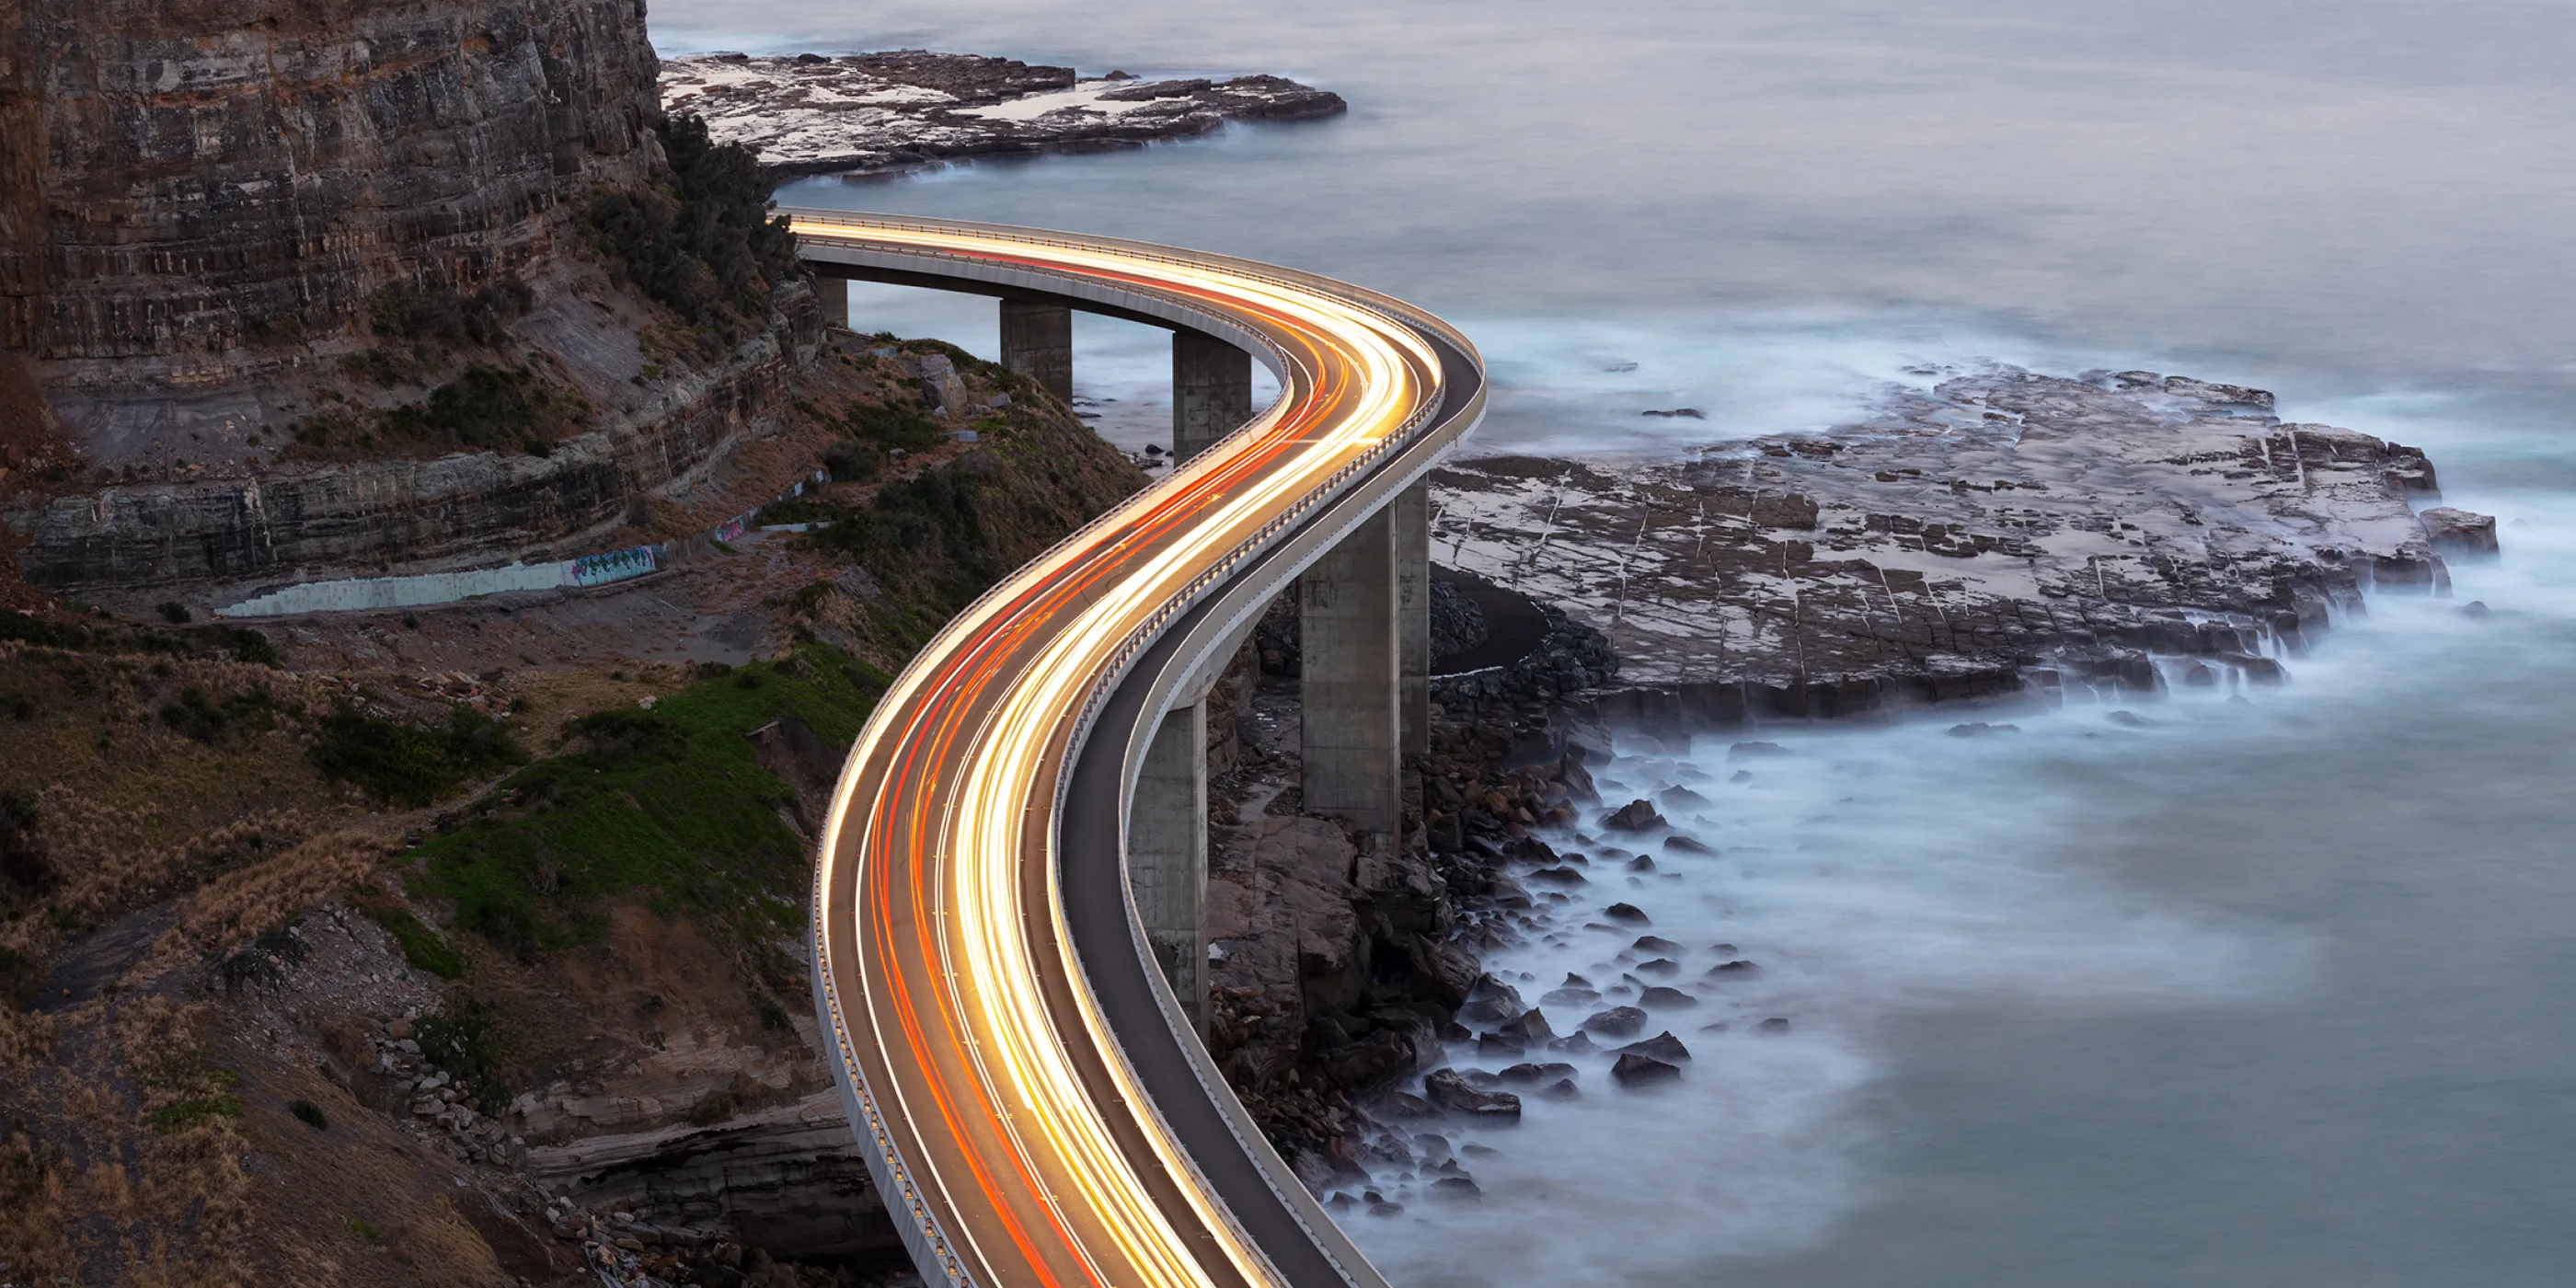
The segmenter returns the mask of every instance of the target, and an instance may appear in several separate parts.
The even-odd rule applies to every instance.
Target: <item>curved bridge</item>
[[[1074,307],[1152,322],[1243,349],[1280,378],[1274,404],[996,587],[940,632],[887,692],[845,764],[816,872],[815,1005],[836,1050],[844,1099],[886,1202],[926,1278],[987,1288],[1024,1285],[1384,1286],[1254,1127],[1194,1034],[1202,998],[1183,999],[1165,978],[1202,979],[1204,947],[1184,933],[1170,946],[1138,908],[1161,899],[1130,859],[1204,823],[1203,795],[1168,788],[1174,754],[1205,772],[1195,721],[1180,721],[1269,601],[1318,560],[1393,569],[1394,519],[1435,457],[1482,415],[1482,364],[1466,337],[1417,308],[1332,280],[1222,256],[1025,229],[787,210],[805,259],[821,273],[989,293],[1023,309]],[[1330,682],[1384,691],[1354,725],[1358,807],[1391,833],[1398,716],[1397,574],[1306,592],[1310,670],[1357,670]],[[1354,667],[1325,667],[1315,622],[1356,619]]]

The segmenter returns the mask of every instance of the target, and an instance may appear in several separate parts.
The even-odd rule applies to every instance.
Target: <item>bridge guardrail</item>
[[[1317,486],[1230,547],[1124,635],[1094,677],[1082,705],[1074,711],[1066,746],[1077,749],[1088,739],[1103,707],[1129,675],[1139,656],[1173,623],[1276,544],[1318,508],[1337,501],[1388,458],[1417,444],[1427,429],[1443,421],[1449,385],[1436,360],[1429,395],[1398,427],[1338,466]],[[1398,326],[1445,340],[1481,370],[1478,352],[1460,331],[1410,304],[1326,278],[1284,273],[1272,266],[1114,239],[1063,239],[1005,226],[951,221],[896,220],[818,211],[787,211],[799,221],[913,232],[953,232],[1038,247],[1120,254],[1197,270],[1220,263],[1230,272],[1283,288],[1321,294]],[[965,1269],[914,1186],[859,1067],[840,1002],[819,910],[825,905],[824,870],[818,863],[815,876],[814,977],[817,995],[830,1019],[844,1083],[878,1157],[897,1184],[933,1263],[955,1283],[967,1283]],[[1133,517],[1149,496],[1171,486],[1189,471],[1185,470],[1121,503],[1048,548],[1031,565],[1046,562]],[[1290,1213],[1317,1238],[1325,1254],[1352,1283],[1380,1283],[1372,1270],[1354,1275],[1330,1249],[1345,1238],[1322,1239],[1296,1203]],[[1013,587],[1013,578],[985,591],[938,634],[944,639]],[[1207,317],[1229,330],[1241,330],[1178,296],[1126,282],[1120,288]],[[991,261],[927,247],[878,244],[875,252],[957,262]],[[1220,440],[1219,447],[1258,430],[1274,418],[1275,404]],[[1072,270],[1019,264],[1019,269],[1097,286]],[[1062,818],[1070,775],[1057,775],[1052,817]],[[1482,412],[1482,388],[1454,419],[1472,422]],[[1286,1181],[1310,1207],[1312,1199],[1292,1177]],[[1203,1175],[1193,1176],[1203,1193],[1215,1192]],[[1215,1208],[1233,1226],[1232,1211],[1220,1201]],[[1259,1249],[1236,1225],[1244,1246]],[[1199,459],[1211,462],[1221,454],[1212,449]],[[1184,1150],[1181,1160],[1196,1171]]]

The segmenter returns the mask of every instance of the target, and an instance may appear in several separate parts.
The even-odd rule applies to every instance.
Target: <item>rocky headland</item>
[[[1117,70],[1096,78],[1078,78],[1075,69],[980,56],[908,50],[854,54],[753,57],[731,52],[674,59],[662,65],[661,84],[666,107],[703,116],[715,138],[755,146],[767,167],[779,174],[882,174],[969,158],[1106,150],[1203,135],[1231,121],[1306,121],[1342,114],[1347,106],[1338,95],[1270,75],[1147,81]]]
[[[2436,471],[2421,451],[2329,426],[2281,422],[2267,392],[2139,371],[2056,378],[2002,366],[1946,373],[1929,389],[1892,395],[1879,415],[1822,433],[1713,443],[1674,462],[1483,457],[1454,462],[1434,477],[1434,723],[1405,852],[1376,853],[1296,801],[1295,614],[1274,611],[1238,668],[1211,787],[1212,1048],[1273,1139],[1336,1211],[1389,1216],[1408,1202],[1477,1195],[1469,1135],[1523,1113],[1522,1099],[1613,1095],[1689,1076],[1693,1046],[1726,1024],[1669,1032],[1675,1016],[1761,971],[1728,951],[1682,978],[1684,951],[1611,891],[1653,879],[1658,863],[1714,852],[1678,823],[1708,801],[1683,787],[1643,800],[1601,799],[1593,774],[1610,763],[1610,727],[1643,725],[1687,746],[1692,729],[1859,715],[1955,700],[2141,700],[2166,687],[2274,685],[2335,618],[2366,611],[2365,592],[2448,593],[2448,560],[2496,552],[2492,519],[2436,506]],[[1485,955],[1526,938],[1568,932],[1579,919],[1585,933],[1635,942],[1609,974],[1535,994],[1484,969]],[[1742,733],[1727,758],[1751,765],[1779,748]],[[1786,1032],[1792,1017],[1766,1016],[1753,1033]]]
[[[1629,462],[1501,456],[1457,461],[1435,477],[1434,558],[1549,602],[1606,634],[1620,659],[1626,708],[1701,721],[1844,715],[1902,704],[2088,688],[2149,692],[2165,684],[2267,683],[2337,615],[2364,612],[2364,590],[2447,593],[2446,558],[2494,551],[2492,519],[2418,504],[2438,496],[2434,468],[2420,451],[2333,426],[2281,422],[2268,392],[2134,370],[2064,379],[2000,366],[1948,374],[1929,389],[1893,395],[1879,415],[1825,432],[1713,442],[1678,460]]]

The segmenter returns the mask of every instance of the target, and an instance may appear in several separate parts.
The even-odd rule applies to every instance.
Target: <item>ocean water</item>
[[[912,180],[791,184],[782,201],[1050,225],[1222,249],[1349,277],[1435,307],[1478,338],[1497,380],[1484,446],[1606,455],[1667,454],[1713,438],[1820,427],[1858,413],[1918,363],[1993,358],[2051,371],[2143,367],[2275,389],[2285,417],[2347,425],[2430,449],[2452,503],[2502,517],[2503,559],[2455,567],[2452,598],[2377,599],[2271,688],[2105,706],[1922,714],[1884,726],[1701,731],[1686,748],[1630,739],[1604,776],[1638,795],[1684,786],[1707,801],[1664,811],[1715,856],[1654,849],[1651,873],[1595,860],[1553,925],[1498,960],[1535,999],[1570,971],[1615,980],[1624,937],[1580,929],[1598,904],[1634,902],[1671,941],[1697,1007],[1658,1015],[1694,1053],[1678,1085],[1620,1092],[1599,1059],[1578,1060],[1579,1099],[1531,1100],[1520,1127],[1460,1135],[1484,1196],[1349,1220],[1369,1253],[1402,1285],[2561,1285],[2576,1280],[2576,645],[2576,150],[2576,7],[2530,0],[2324,5],[2292,0],[1893,5],[1845,0],[1609,4],[1145,1],[1107,9],[997,0],[872,10],[803,0],[662,0],[651,19],[664,52],[934,47],[1149,74],[1275,71],[1343,92],[1349,116],[1125,153],[956,167]],[[1113,441],[1150,442],[1168,418],[1168,353],[1154,331],[1079,318],[1076,393]],[[993,349],[991,304],[896,289],[854,292],[854,322]],[[1722,942],[1763,967],[1753,980],[1702,981]],[[1729,760],[1738,740],[1777,742],[1785,755]],[[1952,737],[1962,720],[2013,723],[2014,733]],[[1705,410],[1700,423],[1638,416],[1675,405]]]

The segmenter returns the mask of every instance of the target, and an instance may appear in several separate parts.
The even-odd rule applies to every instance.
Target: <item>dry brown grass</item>
[[[448,1161],[427,1154],[341,1088],[306,1069],[245,1056],[246,1123],[264,1155],[246,1241],[248,1263],[260,1267],[262,1284],[320,1288],[471,1288],[508,1281],[491,1249],[453,1205],[481,1201],[473,1191],[454,1186]],[[320,1133],[287,1115],[284,1101],[307,1099],[324,1109],[331,1126]]]
[[[0,790],[31,796],[54,784],[74,783],[108,807],[147,813],[160,821],[150,840],[165,845],[234,817],[246,797],[271,807],[327,804],[340,795],[305,762],[297,732],[304,718],[328,712],[338,688],[323,680],[237,662],[69,652],[14,644],[0,645],[0,692],[29,699],[31,710],[24,720],[9,715],[0,726],[12,754],[0,758]],[[162,706],[190,687],[216,703],[257,690],[277,700],[279,725],[267,731],[240,729],[210,743],[173,729],[158,714]]]
[[[604,710],[632,706],[645,696],[662,697],[675,691],[689,681],[683,669],[663,663],[642,663],[612,670],[626,678],[612,680],[610,671],[521,672],[514,681],[518,696],[529,704],[522,716],[531,735],[526,742],[531,753],[542,756],[552,751],[563,723]]]
[[[248,1282],[238,1251],[251,1208],[252,1182],[240,1163],[251,1144],[242,1131],[236,1076],[214,1065],[201,1033],[209,1008],[203,1004],[185,1007],[159,996],[139,999],[116,1010],[111,1028],[126,1074],[137,1091],[142,1158],[134,1176],[111,1164],[93,1169],[84,1196],[88,1210],[114,1223],[119,1284],[142,1288],[219,1288]]]
[[[0,1147],[0,1268],[0,1279],[34,1284],[66,1282],[75,1269],[74,1251],[65,1232],[73,1216],[72,1196],[62,1177],[57,1158],[22,1134],[13,1133]]]
[[[50,1055],[56,1035],[56,1023],[48,1016],[18,1009],[5,1001],[0,1001],[0,1074],[13,1074],[32,1067]]]
[[[191,956],[217,955],[269,931],[285,926],[307,910],[372,878],[395,846],[385,838],[366,829],[342,828],[306,838],[283,852],[220,875],[178,902],[175,925],[157,944],[137,973],[148,978],[183,963]]]
[[[156,830],[159,809],[120,814],[66,786],[56,785],[39,796],[39,831],[55,864],[68,879],[52,896],[53,905],[88,918],[103,918],[198,885],[205,877],[240,868],[264,856],[293,848],[314,830],[309,814],[297,809],[262,810],[169,845],[154,846],[144,839]]]

